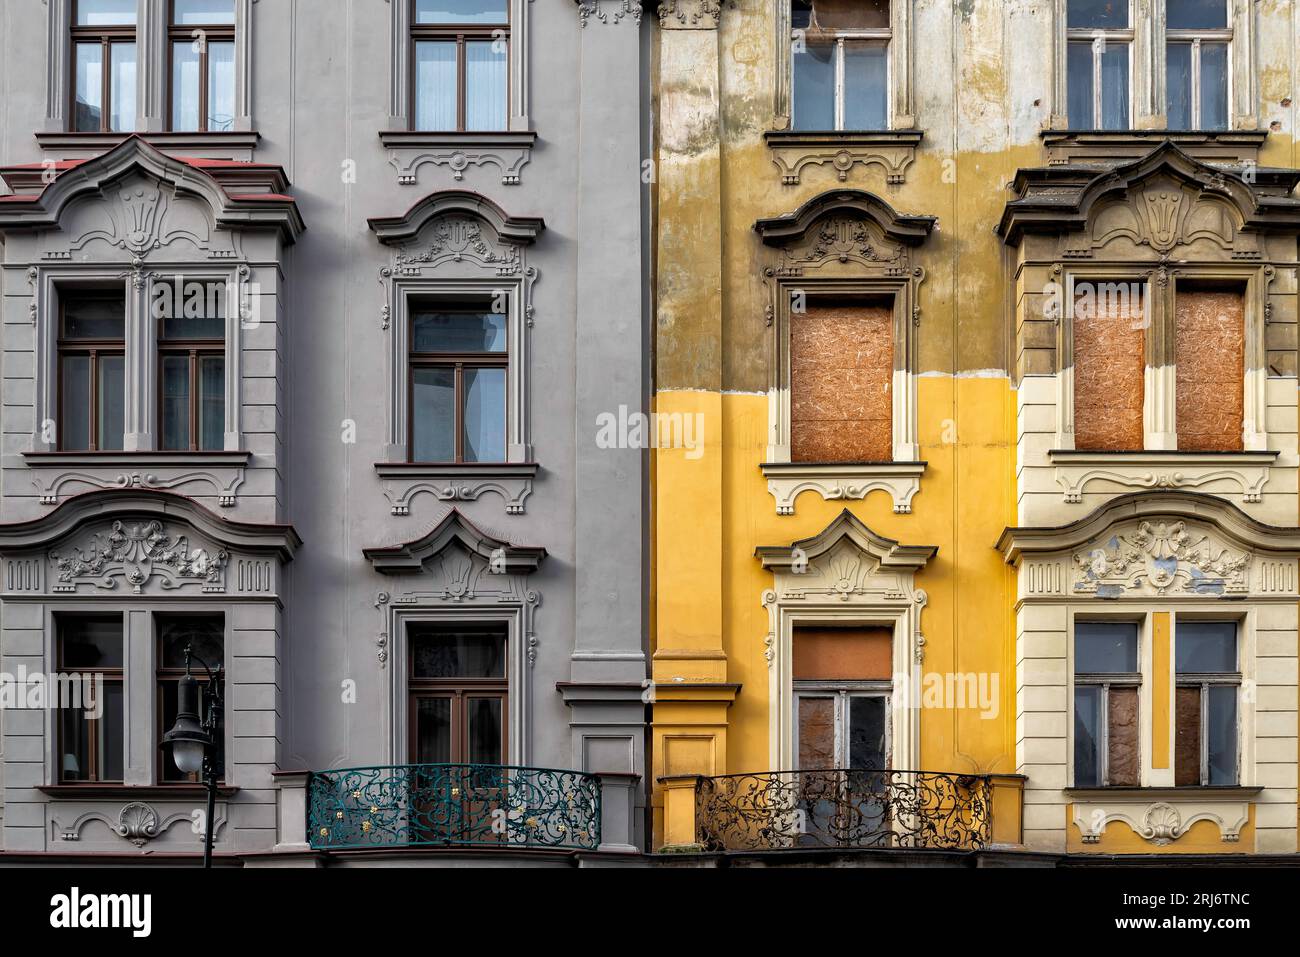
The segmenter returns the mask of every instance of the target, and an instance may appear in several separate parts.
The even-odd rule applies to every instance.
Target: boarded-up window
[[[1179,449],[1198,451],[1230,451],[1243,449],[1244,359],[1244,300],[1239,290],[1178,288],[1176,305],[1176,414]]]
[[[832,696],[819,697],[801,696],[798,700],[798,713],[799,769],[809,770],[834,768],[838,765],[836,749],[836,699]]]
[[[1145,446],[1143,417],[1147,300],[1145,283],[1076,282],[1073,322],[1075,448],[1095,450],[1140,450]]]
[[[892,673],[892,630],[887,627],[828,628],[824,627],[795,627],[793,638],[793,676],[795,680],[890,680]]]
[[[810,304],[804,312],[791,314],[790,349],[791,459],[797,462],[879,462],[893,459],[892,423],[893,411],[892,381],[894,360],[893,309],[889,303]]]

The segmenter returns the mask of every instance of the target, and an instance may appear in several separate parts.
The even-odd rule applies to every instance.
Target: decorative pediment
[[[54,592],[77,592],[82,584],[90,591],[111,591],[124,586],[137,596],[154,586],[165,592],[196,584],[204,592],[221,593],[225,591],[225,578],[229,555],[224,549],[193,536],[184,529],[153,519],[138,521],[114,521],[105,529],[82,533],[49,553]]]
[[[1259,255],[1253,238],[1242,239],[1240,233],[1300,232],[1300,203],[1289,195],[1300,180],[1300,171],[1213,165],[1193,158],[1168,139],[1140,159],[1100,171],[1096,165],[1064,165],[1020,170],[1013,185],[1017,197],[1007,204],[998,230],[1009,244],[1017,244],[1025,232],[1082,235],[1070,242],[1067,255],[1081,256],[1122,236],[1163,256],[1177,247],[1205,239],[1238,252],[1238,258],[1251,258],[1235,248],[1244,242]]]
[[[474,591],[470,576],[479,574],[484,570],[491,574],[504,575],[527,574],[537,570],[546,555],[545,548],[538,546],[517,546],[491,536],[479,529],[457,509],[453,509],[428,533],[419,539],[399,545],[366,549],[364,553],[376,571],[385,574],[405,574],[418,573],[435,566],[444,573],[450,593],[462,595]],[[481,560],[477,570],[469,560],[473,556]]]
[[[850,220],[873,224],[881,238],[896,246],[916,246],[926,241],[936,221],[935,217],[899,214],[884,200],[872,193],[860,190],[841,189],[824,192],[814,197],[794,211],[780,216],[757,221],[754,227],[768,246],[785,246],[807,240],[814,229],[825,219],[837,221]],[[819,228],[817,242],[821,242]]]
[[[215,257],[235,255],[227,230],[275,229],[286,242],[294,242],[305,228],[294,199],[280,192],[231,193],[196,161],[187,162],[164,154],[138,136],[131,136],[104,154],[82,162],[59,164],[54,180],[38,193],[19,193],[0,201],[0,232],[59,229],[71,235],[76,246],[67,255],[97,239],[141,258],[181,238],[188,238]],[[249,165],[248,169],[264,175],[266,168]],[[287,188],[282,172],[275,181]]]
[[[1022,597],[1170,598],[1239,598],[1254,595],[1291,595],[1296,593],[1300,529],[1270,526],[1256,521],[1222,498],[1190,492],[1168,491],[1120,496],[1079,521],[1059,528],[1006,528],[997,545],[1008,563],[1020,565]]]
[[[488,225],[491,243],[512,246],[531,245],[545,227],[541,217],[511,217],[490,199],[469,190],[442,190],[428,195],[414,205],[403,216],[371,218],[367,223],[381,243],[392,246],[405,246],[420,240],[440,246],[435,255],[469,251],[482,257],[488,252],[475,246],[475,242],[484,241],[482,224]],[[479,224],[478,234],[453,228],[448,224],[474,222]]]

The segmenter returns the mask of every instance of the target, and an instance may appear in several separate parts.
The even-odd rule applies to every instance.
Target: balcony
[[[689,846],[703,852],[758,851],[823,848],[981,850],[993,843],[1020,843],[1020,781],[1011,776],[886,770],[837,769],[765,772],[709,777],[690,776],[660,779],[665,788],[665,845]],[[999,821],[995,826],[993,810],[995,793],[1008,795],[999,802]]]
[[[472,847],[595,850],[601,842],[602,783],[597,775],[573,771],[477,764],[426,764],[367,767],[311,772],[307,785],[307,842],[313,850],[323,851],[415,847]]]

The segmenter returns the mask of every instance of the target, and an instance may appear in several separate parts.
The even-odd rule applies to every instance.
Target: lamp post
[[[171,748],[171,756],[177,768],[186,775],[201,772],[207,793],[203,863],[204,868],[211,868],[217,778],[216,754],[220,730],[221,704],[221,664],[214,670],[207,662],[192,653],[191,646],[185,647],[185,674],[178,682],[178,707],[174,726],[163,736],[160,746],[164,749]],[[207,715],[199,716],[199,682],[190,672],[191,657],[197,660],[207,671],[207,687],[203,698]]]

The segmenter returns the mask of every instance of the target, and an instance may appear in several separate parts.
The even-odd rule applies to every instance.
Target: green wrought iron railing
[[[575,771],[480,764],[425,764],[350,768],[311,773],[308,795],[308,828],[311,847],[323,850],[424,846],[458,846],[593,849],[600,843],[600,785],[597,776]]]

